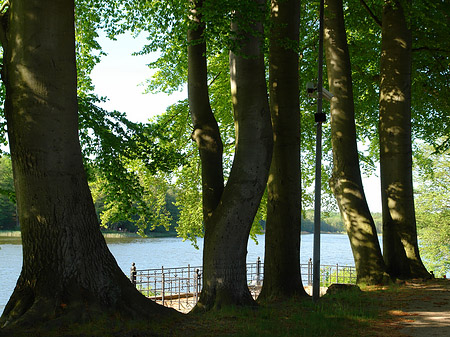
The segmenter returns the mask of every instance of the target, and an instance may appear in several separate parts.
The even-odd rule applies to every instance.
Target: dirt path
[[[405,336],[420,337],[425,336],[430,337],[437,336],[441,337],[446,336],[450,336],[450,280],[438,279],[426,281],[414,281],[408,282],[382,294],[383,303],[386,307],[386,316],[377,328],[380,335],[387,336]]]
[[[380,318],[370,331],[360,334],[364,336],[403,337],[407,336],[418,337],[450,337],[450,280],[438,279],[424,281],[420,280],[407,282],[403,284],[386,287],[385,289],[373,288],[374,292],[372,295],[376,299],[376,303],[381,300],[379,304],[383,305],[384,309]],[[183,299],[166,300],[165,305],[187,314],[195,304],[193,296],[189,299],[181,298]],[[326,288],[320,290],[325,292]]]

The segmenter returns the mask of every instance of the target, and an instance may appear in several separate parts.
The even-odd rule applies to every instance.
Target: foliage
[[[94,196],[102,196],[104,207],[101,217],[103,224],[125,220],[136,222],[142,234],[149,221],[169,227],[169,217],[163,210],[164,199],[168,188],[165,184],[165,179],[157,179],[156,172],[162,177],[183,162],[184,156],[175,149],[170,135],[162,131],[161,126],[129,122],[123,113],[106,111],[97,106],[98,100],[94,95],[79,97],[80,135],[86,170],[91,181],[96,183],[91,187],[95,187]]]
[[[15,229],[17,225],[16,216],[15,196],[13,179],[12,174],[11,160],[8,156],[4,156],[0,158],[0,230],[8,230]]]
[[[141,229],[146,236],[152,233],[164,231],[171,235],[177,235],[185,239],[190,239],[196,246],[196,238],[203,236],[200,181],[200,169],[199,160],[195,153],[187,157],[197,160],[191,160],[171,174],[149,174],[144,168],[137,172],[138,181],[143,189],[142,200],[151,213],[150,217],[146,219],[146,227]],[[109,191],[97,174],[93,173],[91,177],[90,186],[98,216],[102,221],[103,226],[111,230],[120,230],[134,233],[140,230],[136,223],[139,219],[136,209],[128,211],[129,217],[125,219],[121,216],[119,203],[110,202],[107,206],[105,194]],[[10,158],[6,156],[0,159],[0,181],[1,191],[6,193],[0,197],[0,225],[5,229],[11,229],[16,227],[14,193]],[[345,228],[339,212],[328,212],[323,217],[321,223],[321,232],[340,233],[345,233]],[[256,240],[256,234],[261,234],[265,227],[266,202],[263,200],[260,206],[260,210],[255,218],[251,234],[252,238]],[[313,232],[314,224],[313,211],[309,210],[303,213],[302,222],[302,232]],[[373,214],[379,232],[381,232],[381,213]],[[88,164],[92,171],[96,172],[95,166],[99,164],[93,159]],[[172,178],[174,183],[168,183]],[[194,153],[195,148],[191,148]],[[263,198],[267,197],[266,193]]]
[[[156,71],[148,81],[147,91],[172,93],[185,87],[187,76],[187,39],[189,1],[127,0],[118,2],[103,0],[76,0],[76,42],[79,95],[80,101],[80,135],[87,169],[95,199],[100,198],[105,204],[101,216],[103,223],[123,221],[138,222],[142,230],[147,222],[167,224],[171,221],[156,205],[162,205],[163,190],[172,189],[177,191],[176,203],[180,210],[178,233],[181,237],[192,239],[202,233],[198,156],[195,144],[189,140],[192,127],[186,100],[175,104],[150,124],[138,124],[127,121],[124,113],[104,111],[96,106],[105,98],[96,98],[89,74],[104,54],[98,41],[100,33],[114,40],[117,35],[126,33],[148,35],[147,43],[138,54],[144,55],[157,52],[159,57],[148,66]],[[414,2],[408,13],[414,36],[413,91],[413,137],[422,139],[443,151],[449,146],[449,66],[449,41],[445,36],[448,26],[449,3],[442,1],[433,2],[423,0]],[[351,56],[357,132],[359,141],[365,145],[360,151],[362,170],[365,174],[372,174],[378,160],[378,102],[381,29],[358,0],[347,0],[344,4],[348,41]],[[219,124],[224,142],[224,165],[226,178],[231,167],[234,151],[234,125],[229,86],[228,52],[235,37],[230,32],[229,26],[234,7],[243,6],[249,10],[240,12],[252,16],[248,1],[207,1],[202,11],[203,19],[206,24],[209,90],[212,108]],[[300,93],[301,115],[302,209],[312,208],[313,202],[315,146],[315,128],[313,118],[317,102],[307,96],[303,88],[317,77],[318,13],[318,2],[303,2],[301,14],[301,34],[299,50]],[[322,184],[323,208],[326,212],[337,210],[336,205],[328,184],[332,164],[329,126],[324,123]],[[374,16],[381,17],[382,0],[367,2]],[[265,218],[265,206],[263,201],[255,221],[254,232],[258,231],[260,220]],[[0,129],[6,130],[6,122],[0,119]],[[145,184],[158,183],[165,187],[150,187]],[[3,131],[0,140],[6,142]],[[309,230],[306,222],[302,230]],[[0,97],[5,93],[2,85]],[[325,101],[324,111],[329,109]]]
[[[91,72],[95,66],[105,54],[101,49],[100,45],[96,39],[98,38],[98,33],[95,28],[97,24],[101,21],[101,13],[100,9],[93,6],[93,0],[76,0],[75,20],[76,24],[75,25],[76,31],[75,35],[76,43],[77,67],[77,75],[78,95],[90,92],[94,89],[90,75]]]
[[[419,242],[422,256],[425,264],[428,270],[432,270],[436,276],[440,276],[450,272],[450,181],[450,153],[448,150],[441,154],[432,153],[430,147],[422,146],[422,154],[417,161],[421,161],[424,168],[418,167],[415,178],[417,183],[416,188],[416,196],[415,201]]]
[[[448,113],[450,106],[450,42],[446,35],[450,29],[450,20],[448,14],[450,10],[450,3],[446,1],[413,1],[413,7],[411,11],[411,23],[413,34],[413,57],[412,110],[413,136],[426,142],[442,152],[450,148],[450,117]]]
[[[321,222],[321,232],[340,233],[346,233],[346,229],[340,213],[338,212],[328,212],[323,215]],[[302,231],[313,232],[314,224],[314,211],[310,210],[306,210],[302,219]],[[371,215],[373,216],[378,233],[381,233],[381,213],[375,213]]]

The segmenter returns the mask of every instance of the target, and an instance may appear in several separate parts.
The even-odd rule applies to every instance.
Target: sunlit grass
[[[85,325],[75,325],[51,331],[45,330],[33,331],[33,337],[42,336],[165,336],[307,336],[360,336],[377,318],[379,311],[377,300],[363,292],[349,290],[339,293],[322,297],[316,305],[310,298],[273,303],[252,307],[228,307],[218,311],[189,314],[177,319],[149,322],[126,320],[119,318],[115,320],[107,319],[100,319],[96,322]]]

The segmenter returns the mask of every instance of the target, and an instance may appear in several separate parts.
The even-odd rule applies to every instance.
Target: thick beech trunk
[[[343,11],[342,0],[326,0],[325,5],[327,9],[324,19],[324,28],[325,34],[324,39],[329,86],[334,96],[331,101],[331,125],[333,160],[333,172],[330,184],[337,201],[350,241],[357,272],[357,283],[376,284],[382,283],[385,276],[387,276],[374,222],[369,209],[363,188],[359,163],[357,144],[350,59],[347,42]]]
[[[301,206],[300,163],[300,113],[299,106],[298,49],[300,17],[300,0],[272,0],[271,9],[271,26],[269,57],[270,106],[272,121],[274,144],[272,161],[268,181],[268,193],[264,267],[264,281],[259,300],[271,300],[281,298],[288,298],[294,295],[307,296],[301,281],[300,262]]]
[[[263,58],[260,38],[248,32],[242,32],[237,22],[233,22],[232,29],[243,39],[239,41],[240,48],[237,53],[230,52],[231,86],[235,119],[236,135],[236,145],[235,156],[229,178],[218,205],[205,222],[205,230],[203,264],[203,287],[197,309],[217,309],[225,305],[251,305],[255,303],[249,291],[246,278],[246,260],[248,239],[251,226],[265,188],[272,152],[272,134],[265,79]],[[258,30],[263,32],[260,24]]]
[[[7,30],[2,42],[5,51],[3,77],[6,87],[5,111],[7,122],[23,248],[23,267],[15,289],[0,319],[0,325],[10,327],[42,324],[48,321],[61,324],[97,319],[102,313],[120,315],[125,317],[154,316],[170,311],[157,305],[140,294],[122,272],[107,247],[100,230],[83,167],[77,129],[78,124],[74,29],[74,0],[37,0],[17,1],[11,0],[10,5]]]
[[[380,118],[379,123],[380,145],[380,168],[383,220],[383,253],[388,272],[392,277],[399,278],[425,277],[429,276],[420,258],[418,247],[412,181],[411,111],[411,32],[400,0],[386,1],[383,9],[382,24],[381,80],[380,91]]]

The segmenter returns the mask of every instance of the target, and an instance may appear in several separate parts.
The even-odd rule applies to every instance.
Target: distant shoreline
[[[136,233],[126,232],[111,232],[113,231],[104,232],[102,231],[103,236],[108,239],[113,239],[134,238],[156,238],[173,237],[177,237],[176,233],[170,232],[161,232],[151,233],[144,237],[143,237]],[[21,238],[21,231],[0,231],[0,238]],[[340,232],[328,232],[322,231],[321,234],[347,234]],[[301,231],[301,234],[314,234],[311,232]]]
[[[102,230],[102,233],[105,238],[112,239],[131,238],[145,238],[136,233],[126,232],[103,232]],[[21,238],[21,232],[19,231],[0,231],[0,238]],[[176,237],[176,234],[172,232],[172,233],[168,232],[166,233],[162,232],[164,233],[151,233],[145,237],[149,238],[172,237]]]
[[[0,237],[17,237],[15,238],[21,237],[21,232],[19,231],[0,231]]]

